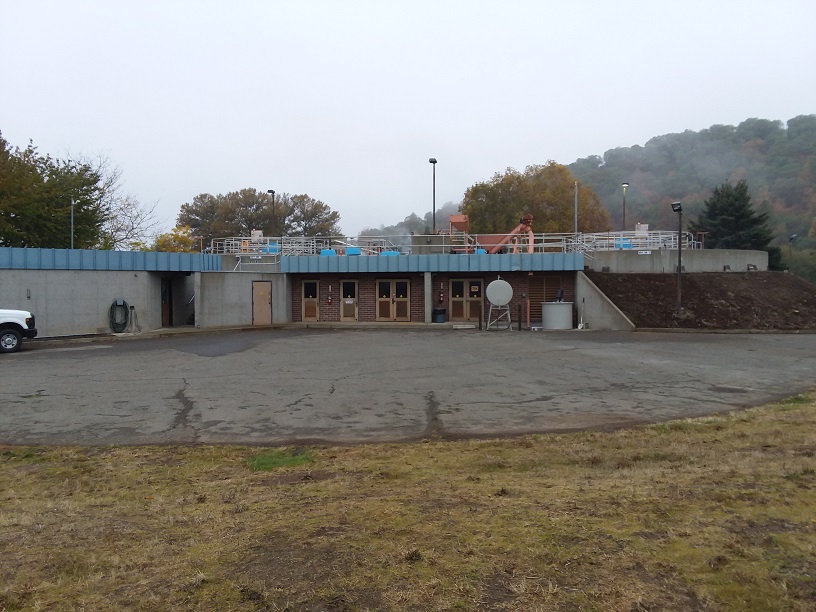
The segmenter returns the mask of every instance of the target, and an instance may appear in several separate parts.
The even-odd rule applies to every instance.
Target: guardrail
[[[355,255],[366,256],[387,254],[470,254],[486,252],[479,240],[479,234],[461,235],[435,234],[430,235],[370,236],[350,237],[346,236],[256,237],[230,237],[213,240],[207,251],[212,254],[229,254],[276,258],[280,256],[333,255]],[[629,232],[585,233],[542,233],[533,235],[532,251],[537,253],[548,252],[574,253],[580,252],[590,256],[593,251],[678,249],[678,233],[669,231],[635,231]],[[504,252],[528,252],[529,237],[524,234],[491,234],[489,244],[495,244],[497,237],[507,236],[511,240],[502,248]],[[690,233],[684,231],[680,238],[684,249],[701,248],[700,243],[696,242]]]

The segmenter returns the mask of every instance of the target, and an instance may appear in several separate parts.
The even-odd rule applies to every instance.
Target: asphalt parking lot
[[[28,343],[20,353],[0,356],[0,444],[94,444],[237,443],[241,444],[350,443],[486,436],[624,426],[701,415],[761,404],[808,390],[816,379],[816,335],[636,333],[584,330],[532,332],[429,329],[270,329],[94,341],[85,343]]]

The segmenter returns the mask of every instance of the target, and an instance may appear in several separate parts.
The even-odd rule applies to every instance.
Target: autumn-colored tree
[[[523,215],[532,214],[534,231],[546,233],[568,233],[574,230],[574,207],[575,179],[567,167],[550,160],[546,165],[529,165],[523,173],[511,168],[503,174],[496,173],[490,181],[475,184],[466,191],[461,209],[469,218],[470,230],[475,233],[504,233],[514,229]],[[578,182],[578,230],[585,233],[609,231],[610,225],[608,214],[594,191]]]
[[[187,226],[176,226],[170,232],[159,235],[156,239],[153,248],[154,251],[173,252],[199,252],[201,245],[200,239],[193,235],[191,228]]]

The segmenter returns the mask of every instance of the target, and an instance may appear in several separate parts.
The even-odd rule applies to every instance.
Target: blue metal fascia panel
[[[515,254],[490,254],[452,255],[442,254],[383,256],[285,256],[281,258],[281,273],[407,273],[440,272],[466,273],[471,272],[552,271],[571,271],[582,270],[584,266],[584,256],[580,253],[519,253]]]
[[[171,253],[115,251],[97,250],[0,247],[0,269],[56,270],[119,271],[175,271],[188,272],[205,270],[210,271],[221,271],[221,258],[216,255],[193,253]]]

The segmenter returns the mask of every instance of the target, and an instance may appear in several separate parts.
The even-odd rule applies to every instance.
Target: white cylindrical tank
[[[543,329],[557,330],[562,329],[572,329],[573,325],[573,302],[544,302],[542,305],[542,325]]]

